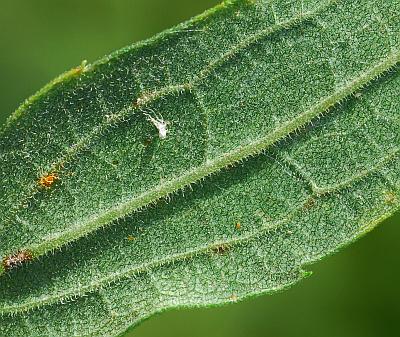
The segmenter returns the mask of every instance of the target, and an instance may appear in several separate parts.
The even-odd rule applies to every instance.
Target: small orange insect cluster
[[[4,258],[2,262],[4,269],[7,271],[14,268],[19,266],[28,261],[32,260],[32,254],[28,251],[20,251],[15,254],[11,255],[10,255]]]
[[[52,173],[41,177],[38,182],[39,185],[43,187],[47,188],[51,187],[54,183],[56,181],[59,179],[58,175],[54,173]]]

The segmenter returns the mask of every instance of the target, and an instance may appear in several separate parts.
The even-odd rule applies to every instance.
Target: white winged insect
[[[158,130],[160,139],[166,139],[168,131],[167,124],[168,126],[169,122],[164,120],[162,117],[152,117],[150,114],[146,113],[145,112],[146,117]]]

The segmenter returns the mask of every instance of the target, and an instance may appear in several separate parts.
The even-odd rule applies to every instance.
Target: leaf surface
[[[1,132],[1,196],[0,257],[26,249],[37,257],[62,246],[61,251],[44,256],[0,279],[1,334],[13,336],[39,336],[42,328],[48,329],[47,335],[111,336],[157,312],[170,307],[219,304],[286,287],[305,275],[304,266],[352,241],[398,209],[399,177],[398,148],[400,143],[398,98],[400,79],[398,66],[400,37],[399,1],[259,1],[229,2],[142,45],[123,50],[96,64],[77,68],[46,88],[18,110]],[[37,182],[47,174],[54,174],[58,179],[47,189]],[[166,134],[156,128],[161,120],[166,121]],[[173,193],[196,182],[192,188]]]

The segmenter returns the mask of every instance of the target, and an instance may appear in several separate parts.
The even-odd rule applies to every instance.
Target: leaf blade
[[[288,166],[279,162],[272,156],[258,156],[241,166],[214,177],[208,184],[214,188],[206,193],[199,185],[192,194],[178,197],[169,204],[159,206],[145,214],[132,217],[89,238],[65,251],[42,260],[42,265],[31,265],[1,283],[2,314],[11,314],[66,301],[78,294],[103,292],[111,282],[118,289],[118,284],[135,284],[139,278],[173,268],[177,265],[185,265],[195,259],[201,262],[201,256],[223,258],[238,247],[271,242],[271,237],[289,242],[301,227],[311,232],[319,226],[335,223],[329,230],[330,239],[325,243],[323,230],[318,236],[301,234],[302,239],[309,237],[313,244],[301,243],[308,249],[317,249],[319,254],[310,256],[301,251],[300,262],[296,268],[287,268],[296,275],[302,265],[319,258],[330,251],[326,248],[322,249],[317,243],[326,244],[333,250],[371,229],[380,221],[394,212],[399,206],[399,199],[387,201],[387,179],[393,182],[392,193],[397,194],[399,189],[398,179],[399,173],[398,156],[383,165],[370,167],[369,177],[355,177],[349,185],[340,185],[337,191],[323,195],[313,192],[308,183],[292,172]],[[354,102],[350,101],[330,115],[330,125],[338,124],[337,120],[359,116],[357,109],[348,109]],[[366,93],[362,101],[354,97],[355,107],[359,105],[369,106],[365,103],[380,102],[379,86],[373,89],[374,95]],[[281,144],[279,149],[282,153],[294,144],[308,143],[312,138],[305,132],[287,144]],[[244,213],[238,201],[243,193],[255,204]],[[287,210],[278,197],[279,188],[291,192],[284,197],[294,209]],[[398,71],[388,78],[395,96],[400,77]],[[129,303],[138,293],[149,294],[140,288],[132,294],[120,291]],[[136,228],[137,241],[129,242],[128,237],[139,224],[147,224],[144,229]],[[284,244],[271,245],[271,250],[281,247],[281,253],[286,261]],[[217,219],[200,231],[201,225],[208,219]],[[195,237],[190,244],[186,233],[197,236],[202,232],[202,236]],[[270,276],[275,273],[257,271],[257,275]],[[297,277],[281,285],[276,287],[280,288],[295,282]],[[345,214],[346,221],[334,220],[340,214]],[[230,227],[234,234],[223,240]],[[177,237],[187,245],[182,247],[176,243]],[[210,228],[220,228],[218,233],[210,234]],[[319,128],[323,128],[328,116],[321,120]],[[270,219],[263,213],[275,210]],[[161,251],[156,248],[162,239],[164,244]],[[221,216],[221,212],[230,214],[230,220]],[[329,220],[320,220],[327,211]],[[241,221],[241,229],[237,230],[235,223]],[[235,256],[254,256],[236,252]],[[278,261],[275,254],[268,261]],[[257,199],[257,195],[266,193],[262,199]],[[396,114],[397,106],[392,106],[392,112]],[[319,129],[316,125],[312,133],[318,133]],[[340,205],[335,205],[335,199],[341,200]],[[225,210],[217,208],[222,202]],[[190,246],[189,251],[179,251]],[[264,200],[270,200],[267,208]],[[354,210],[348,205],[357,205]],[[204,209],[211,209],[207,215]],[[188,211],[195,214],[188,217]],[[324,132],[328,133],[332,130],[328,128]],[[335,227],[337,222],[343,227]],[[144,308],[151,307],[149,302]],[[298,189],[294,189],[297,180]],[[66,267],[60,270],[60,264]],[[148,312],[142,318],[152,314]],[[182,302],[187,298],[182,295]],[[192,250],[198,244],[197,250]],[[202,269],[202,274],[208,274]]]
[[[133,192],[139,185],[134,186],[131,190],[124,185],[118,188],[127,189],[107,203],[95,213],[79,209],[71,217],[66,210],[61,218],[55,219],[51,214],[53,208],[61,208],[65,204],[81,202],[88,209],[93,208],[97,202],[97,196],[90,204],[88,196],[91,190],[104,181],[98,181],[90,185],[90,175],[86,178],[84,184],[78,179],[71,183],[66,192],[75,191],[74,200],[57,194],[55,203],[49,198],[43,197],[48,205],[49,210],[34,201],[36,197],[42,198],[42,194],[32,176],[31,168],[27,168],[26,176],[32,189],[27,195],[19,194],[16,201],[14,197],[5,198],[4,210],[11,206],[11,212],[7,211],[3,216],[9,224],[3,224],[1,241],[5,243],[0,255],[6,256],[22,249],[30,250],[34,256],[40,256],[109,223],[113,220],[149,204],[220,169],[261,151],[310,121],[330,107],[358,89],[383,72],[388,70],[399,61],[399,53],[396,49],[387,54],[386,58],[347,81],[336,90],[331,88],[320,102],[316,99],[316,104],[298,115],[294,115],[292,120],[281,121],[278,127],[269,131],[250,142],[246,141],[246,134],[242,135],[243,143],[237,143],[236,148],[217,150],[223,143],[218,137],[214,142],[214,158],[202,157],[194,147],[200,147],[201,140],[187,149],[193,153],[191,160],[196,162],[195,166],[186,165],[181,173],[176,173],[176,168],[160,180],[154,179],[143,191]],[[98,136],[102,136],[110,126],[121,124],[133,113],[139,113],[136,105],[125,105],[120,112],[107,114],[107,104],[100,94],[98,99],[105,112],[104,123],[95,126],[87,135],[67,147],[65,154],[51,164],[38,169],[42,172],[56,172],[66,175],[62,177],[63,183],[71,179],[67,175],[79,175],[81,170],[90,170],[90,167],[74,167],[75,158],[78,154],[84,155],[88,146],[90,152],[95,152],[96,144],[91,144]],[[284,21],[276,23],[249,36],[233,45],[228,51],[212,61],[200,70],[198,80],[201,87],[219,67],[224,67],[227,62],[254,44],[282,30],[289,30],[299,24],[306,25],[308,21],[313,19],[336,2],[327,1],[306,13],[296,14]],[[139,95],[139,101],[145,102],[144,111],[149,103],[151,111],[152,102],[177,94],[198,90],[196,74],[195,79],[183,84],[162,87],[161,89]],[[18,232],[22,240],[14,240],[13,245],[7,246],[10,227]],[[15,155],[14,144],[3,159],[12,163],[10,170],[14,168],[13,159]],[[28,221],[25,208],[43,213],[35,219]],[[244,10],[249,5],[239,2],[231,6]],[[216,88],[200,90],[206,95],[212,94]],[[224,140],[227,145],[235,140],[231,135]],[[109,148],[109,144],[98,150],[100,155]],[[100,164],[88,156],[91,166]],[[48,228],[47,233],[39,230],[39,226]],[[230,133],[228,124],[222,133]],[[188,97],[184,104],[196,99]],[[220,133],[217,128],[212,134],[216,136]],[[70,164],[70,173],[63,168]],[[3,176],[12,176],[6,169]],[[85,201],[79,199],[79,195],[85,195]],[[79,68],[78,73],[84,73],[84,68]],[[139,147],[138,152],[139,156],[143,156]],[[166,163],[155,163],[157,167]],[[35,227],[36,231],[25,228]],[[141,174],[133,171],[129,174]],[[141,175],[139,182],[145,178]],[[40,151],[48,151],[42,147]],[[169,150],[176,151],[172,146]],[[161,105],[158,109],[165,109]],[[168,154],[166,149],[164,156]]]
[[[27,327],[23,324],[10,323],[8,315],[13,314],[23,322],[25,310],[31,310],[30,326],[34,330],[43,324],[43,317],[53,317],[44,323],[58,336],[79,330],[82,334],[109,335],[111,329],[119,330],[128,324],[136,323],[157,311],[178,305],[197,305],[232,301],[232,295],[240,298],[285,286],[299,280],[302,265],[328,253],[353,239],[398,209],[398,116],[398,103],[395,98],[398,89],[399,71],[396,67],[381,80],[369,81],[366,89],[349,98],[343,106],[333,108],[321,121],[313,120],[313,126],[306,127],[294,141],[284,140],[267,151],[269,157],[260,155],[243,163],[243,168],[237,167],[208,178],[186,198],[172,196],[171,206],[157,204],[153,210],[145,210],[146,216],[135,215],[72,245],[59,254],[47,257],[12,274],[12,279],[1,278],[1,308],[3,333],[17,335]],[[283,235],[275,240],[303,247],[285,263],[288,252],[282,250],[280,260],[277,253],[268,256],[268,250],[251,251],[253,245],[266,245],[274,235],[274,229]],[[96,309],[87,314],[90,322],[82,318],[80,326],[58,326],[57,315],[65,315],[65,321],[72,321],[87,304],[97,300],[98,304],[90,304]],[[304,37],[315,28],[308,23],[300,30],[285,32],[285,43]],[[132,245],[121,244],[122,240],[127,244],[130,229],[137,223],[147,224],[145,231]],[[187,293],[188,289],[195,289],[191,282],[204,282],[212,283],[203,289],[208,296],[197,297],[198,302],[189,302],[200,293]],[[211,261],[217,266],[222,263],[230,284],[237,282],[236,288],[225,288],[224,275],[216,268],[195,267]],[[326,233],[321,232],[320,237],[312,235],[325,215],[323,224],[336,223]],[[245,213],[248,217],[239,236],[236,229],[237,219]],[[207,229],[216,231],[211,233],[200,229],[206,213],[209,221],[216,219]],[[355,208],[340,212],[347,216],[339,222],[335,209],[345,209],[348,203]],[[78,303],[61,307],[58,302],[78,296]],[[275,270],[251,267],[265,261],[276,266]],[[190,215],[203,199],[206,203],[202,208],[203,214]],[[144,295],[143,306],[137,304],[132,314],[132,300],[138,301],[138,294]],[[252,288],[242,285],[247,276],[257,279]],[[243,267],[241,282],[234,278],[235,267]],[[250,195],[253,205],[240,204],[243,195]],[[159,298],[145,288],[149,285],[162,294]],[[370,130],[372,138],[362,137],[356,132],[359,127],[366,135]],[[287,278],[279,279],[280,267],[287,271]],[[284,198],[278,198],[276,190],[288,191]],[[303,227],[309,231],[307,235],[294,231],[290,226],[300,231]],[[313,221],[307,221],[307,212],[315,214]],[[253,260],[238,262],[244,256],[252,256]],[[342,12],[348,7],[365,5],[343,4]],[[262,283],[259,275],[265,275],[269,283]],[[163,261],[157,258],[164,255],[171,258]],[[243,180],[230,182],[235,175]],[[299,51],[309,46],[305,40]],[[153,251],[162,245],[163,253]],[[263,209],[265,214],[257,212],[256,206]],[[303,242],[300,238],[306,238],[315,243]],[[212,79],[224,84],[222,77]],[[174,256],[173,252],[183,252],[182,256]],[[232,259],[232,265],[221,262]],[[26,281],[33,277],[32,287]],[[363,165],[356,165],[355,159],[360,160]],[[303,187],[296,189],[296,180]],[[200,190],[208,191],[203,198]],[[174,228],[181,231],[171,235]],[[268,199],[258,199],[258,195],[264,196]],[[174,291],[178,283],[183,286]],[[270,220],[267,214],[274,211]],[[89,301],[82,296],[89,294]],[[199,124],[190,124],[190,129]],[[265,232],[264,239],[258,238]],[[251,227],[247,233],[242,230]],[[283,246],[275,243],[276,248]]]

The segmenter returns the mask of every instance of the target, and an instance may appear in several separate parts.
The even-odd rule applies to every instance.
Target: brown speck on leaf
[[[137,102],[137,100],[133,101],[132,104],[133,108],[135,108],[135,109],[139,106]]]
[[[31,261],[33,257],[32,255],[29,251],[23,250],[21,251],[20,251],[15,254],[7,256],[3,259],[2,263],[5,270],[7,271],[17,267],[28,261]]]
[[[147,137],[149,138],[144,139],[142,143],[144,147],[148,147],[152,142],[152,138],[151,137]]]
[[[80,74],[81,72],[82,74],[83,68],[81,66],[77,66],[79,67],[76,67],[71,70],[71,74],[76,75]]]
[[[314,205],[315,205],[316,201],[315,199],[311,197],[311,199],[310,197],[304,205],[304,209],[307,210],[311,209]]]
[[[230,247],[229,246],[225,244],[222,244],[212,248],[212,251],[213,253],[221,255],[227,253],[225,252],[229,251]]]
[[[241,229],[241,223],[239,222],[237,222],[235,226],[236,229],[239,230]]]
[[[85,60],[83,61],[82,61],[81,65],[78,66],[73,68],[64,75],[68,76],[75,76],[79,75],[87,70],[87,61]]]
[[[130,235],[127,237],[128,241],[134,241],[136,238],[132,235]]]
[[[88,64],[87,60],[83,60],[79,66],[75,68],[77,73],[79,74],[88,70]]]

